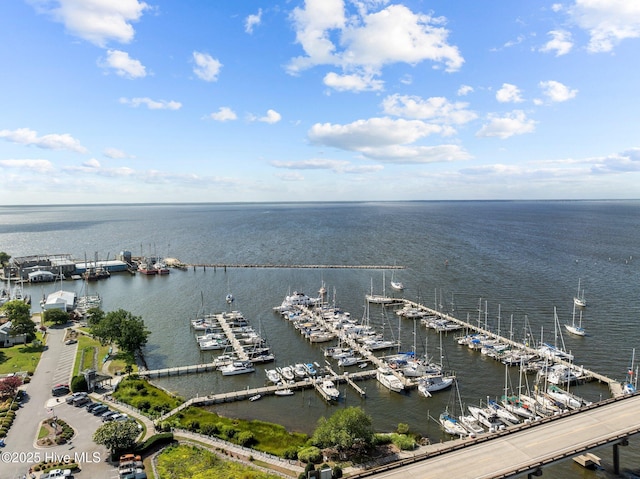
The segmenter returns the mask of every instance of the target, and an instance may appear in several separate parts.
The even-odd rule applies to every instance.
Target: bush
[[[399,434],[407,434],[409,431],[409,425],[405,423],[399,423],[397,426],[397,430],[395,431]]]
[[[217,424],[206,424],[201,427],[201,433],[210,436],[214,436],[218,434],[219,434],[220,430]]]
[[[335,465],[332,472],[332,478],[335,479],[341,479],[343,476],[343,472],[342,468],[338,465]]]
[[[87,392],[88,390],[88,385],[87,385],[85,377],[82,375],[77,375],[72,378],[71,385],[71,391],[74,392],[82,392],[80,391]]]
[[[169,432],[154,435],[147,439],[144,443],[140,444],[136,447],[136,453],[142,455],[153,448],[159,445],[164,445],[174,442],[173,433]]]
[[[237,440],[238,444],[244,447],[249,447],[254,444],[256,443],[255,436],[249,431],[244,431],[237,435]]]
[[[150,402],[147,400],[142,400],[137,403],[137,408],[142,411],[144,411],[148,410],[151,406]]]
[[[323,457],[322,458],[322,453],[320,449],[316,446],[307,447],[302,449],[298,452],[298,459],[303,462],[310,464],[316,464],[321,462]]]

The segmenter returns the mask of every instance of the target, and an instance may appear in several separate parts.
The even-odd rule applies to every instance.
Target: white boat
[[[338,366],[341,367],[347,367],[352,366],[357,364],[358,360],[358,358],[354,356],[344,356],[346,357],[341,357],[338,361]]]
[[[469,434],[467,430],[454,416],[450,415],[446,409],[439,417],[439,421],[444,431],[448,434],[454,436],[465,437]]]
[[[265,371],[268,381],[273,382],[271,383],[277,384],[281,383],[282,379],[278,372],[274,369],[266,369]]]
[[[404,290],[404,286],[402,282],[395,280],[395,271],[392,271],[392,275],[391,282],[390,281],[391,287],[395,290],[400,291]]]
[[[580,307],[586,307],[587,303],[584,297],[584,290],[580,290],[580,280],[579,278],[577,296],[574,296],[574,305]]]
[[[496,412],[492,409],[474,406],[468,406],[468,409],[472,416],[490,432],[496,432],[502,430],[506,427],[504,422],[500,419]]]
[[[371,279],[371,289],[370,294],[365,295],[366,301],[369,303],[383,304],[387,304],[395,302],[395,298],[387,297],[385,293],[385,286],[384,271],[383,274],[383,295],[373,294],[373,279]]]
[[[255,372],[255,368],[253,366],[251,362],[245,361],[234,361],[219,368],[223,376],[236,375],[250,373]]]
[[[261,394],[257,394],[255,395],[250,397],[249,400],[252,402],[259,400],[262,397]]]
[[[340,395],[339,390],[336,388],[334,382],[329,379],[325,379],[320,383],[319,387],[320,389],[328,400],[338,400]]]
[[[317,375],[317,371],[313,364],[314,363],[306,363],[305,365],[308,375],[313,376]]]
[[[549,397],[565,405],[570,409],[578,409],[583,406],[589,405],[591,403],[580,398],[566,391],[555,385],[549,385],[546,392]]]
[[[576,305],[574,301],[572,319],[572,323],[564,325],[568,332],[578,336],[586,336],[586,330],[582,326],[582,309],[580,312],[579,318],[579,322],[580,323],[576,324],[575,319],[575,311]]]
[[[307,370],[304,364],[300,363],[298,363],[294,365],[294,375],[298,378],[303,378],[307,376]]]
[[[427,397],[430,397],[432,392],[436,392],[451,387],[455,379],[455,376],[446,376],[442,374],[437,374],[435,375],[429,375],[419,379],[418,382],[418,389],[420,393]]]
[[[295,377],[294,367],[290,366],[281,367],[278,371],[282,377],[285,381],[294,381]]]
[[[458,419],[462,425],[468,432],[470,437],[474,437],[481,434],[485,433],[485,430],[476,418],[471,415],[461,415]]]
[[[289,396],[294,395],[294,391],[292,389],[288,388],[284,389],[279,389],[274,392],[275,395],[278,396]]]
[[[200,350],[202,351],[225,350],[229,345],[227,338],[223,339],[211,338],[213,339],[198,340],[198,345]]]
[[[376,377],[379,382],[384,386],[392,391],[397,392],[402,392],[404,389],[404,385],[400,379],[392,372],[390,368],[386,367],[379,367],[376,372]]]
[[[497,402],[489,399],[488,403],[488,407],[494,410],[500,419],[507,425],[514,425],[520,423],[520,418],[513,413]]]
[[[627,376],[625,381],[623,384],[623,394],[627,395],[637,393],[637,384],[638,368],[634,372],[635,349],[633,349],[632,355],[631,364],[627,371]]]

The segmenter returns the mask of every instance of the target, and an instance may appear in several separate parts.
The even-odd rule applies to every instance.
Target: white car
[[[69,469],[56,469],[49,471],[49,473],[48,474],[44,474],[39,478],[44,479],[63,478],[72,476],[71,475],[71,470]]]

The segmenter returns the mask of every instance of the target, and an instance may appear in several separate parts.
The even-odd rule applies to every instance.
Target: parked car
[[[85,392],[76,392],[69,396],[65,399],[67,404],[73,404],[75,400],[83,397],[87,397],[87,393]]]
[[[90,402],[90,398],[87,396],[82,396],[75,399],[74,398],[73,404],[74,406],[79,407],[80,407],[89,403]]]
[[[40,479],[44,479],[65,478],[70,478],[71,476],[71,470],[69,469],[54,469],[40,476]]]
[[[91,402],[91,403],[86,405],[85,407],[88,412],[91,412],[96,408],[103,405],[102,403],[96,402]]]
[[[109,421],[110,420],[109,418],[114,415],[119,414],[118,412],[114,411],[106,411],[100,416],[103,422]]]
[[[65,341],[65,345],[70,345],[74,344],[78,342],[77,339],[69,339]]]
[[[69,393],[70,391],[68,384],[57,384],[59,385],[55,385],[52,389],[52,395],[55,396],[63,396]]]
[[[98,406],[91,411],[93,415],[98,416],[99,416],[108,411],[108,407],[102,404]]]

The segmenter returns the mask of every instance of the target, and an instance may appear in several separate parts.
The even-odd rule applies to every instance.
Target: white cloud
[[[368,158],[383,162],[404,163],[425,163],[466,159],[471,158],[463,149],[456,145],[421,146],[412,144],[431,135],[446,132],[446,127],[417,120],[393,119],[386,117],[355,121],[345,125],[324,123],[326,124],[314,124],[308,133],[309,140],[315,144],[320,144],[345,150],[358,152]]]
[[[197,77],[205,81],[210,82],[216,81],[222,67],[222,63],[207,53],[193,51],[193,59],[196,65],[193,70]]]
[[[364,91],[379,91],[383,89],[383,81],[374,79],[373,75],[357,74],[350,74],[340,75],[334,72],[329,72],[324,78],[324,84],[338,91],[353,91],[357,92]]]
[[[112,159],[131,159],[135,158],[135,156],[127,154],[127,153],[121,150],[115,148],[109,147],[111,148],[106,148],[103,152],[104,156],[105,156]]]
[[[139,60],[132,59],[127,52],[116,50],[107,50],[107,57],[105,61],[99,61],[99,65],[105,68],[110,68],[115,70],[117,75],[131,79],[146,77],[146,69]]]
[[[265,116],[259,117],[251,116],[249,117],[250,121],[257,121],[272,124],[279,122],[281,119],[281,115],[276,111],[272,109],[269,109]]]
[[[473,87],[472,87],[468,85],[461,85],[457,92],[457,95],[460,96],[465,96],[468,94],[473,92],[474,91]]]
[[[438,66],[443,65],[447,71],[457,71],[464,61],[457,48],[447,43],[448,30],[443,27],[444,19],[423,14],[416,14],[403,5],[392,5],[370,14],[369,9],[379,7],[388,2],[374,1],[357,3],[357,13],[347,16],[344,0],[306,0],[304,8],[295,8],[292,15],[297,40],[306,55],[293,58],[287,67],[290,74],[295,74],[317,65],[331,65],[343,68],[343,76],[329,77],[330,85],[344,88],[346,79],[355,72],[362,78],[378,76],[385,65],[401,62],[415,65],[427,60],[434,62]],[[361,85],[366,89],[371,89],[372,82],[365,82]],[[351,79],[350,90],[355,90],[356,83]]]
[[[325,123],[313,125],[308,134],[310,142],[352,151],[360,151],[364,148],[385,146],[411,143],[435,133],[441,133],[442,127],[416,120],[393,119],[384,117],[382,118],[373,118],[366,120],[359,120],[345,125]]]
[[[540,88],[543,90],[543,94],[552,102],[563,102],[576,97],[578,90],[574,89],[570,89],[562,83],[556,81],[550,80],[552,81],[543,81],[539,83]]]
[[[521,93],[518,87],[514,85],[506,83],[503,83],[501,89],[497,91],[496,96],[497,101],[504,103],[510,102],[515,103],[523,102],[524,101],[521,96]]]
[[[181,108],[182,104],[176,101],[157,100],[153,100],[147,97],[138,97],[129,99],[125,98],[120,98],[120,103],[128,105],[136,108],[142,105],[146,105],[148,109],[153,110],[177,110]]]
[[[640,2],[633,0],[576,0],[574,5],[567,10],[577,25],[589,33],[590,37],[588,48],[589,52],[608,52],[624,39],[636,38],[640,37]]]
[[[50,134],[42,136],[38,136],[36,131],[26,128],[22,128],[14,130],[0,130],[0,138],[3,138],[14,143],[37,146],[38,148],[57,150],[68,150],[80,153],[88,153],[87,149],[81,145],[79,141],[68,134]]]
[[[385,168],[381,165],[354,165],[347,161],[339,160],[321,159],[313,159],[298,161],[272,161],[271,165],[276,168],[295,170],[329,170],[338,173],[346,173],[357,174],[377,172]]]
[[[433,97],[426,99],[416,96],[411,96],[394,94],[387,97],[382,101],[383,111],[387,114],[408,118],[417,119],[426,119],[445,124],[463,124],[478,118],[474,112],[467,110],[468,103],[460,102],[451,103],[445,97]]]
[[[544,46],[540,48],[540,51],[545,52],[555,52],[555,56],[561,56],[569,53],[573,46],[573,42],[572,40],[571,33],[563,30],[555,30],[548,33],[552,38]]]
[[[50,161],[41,159],[8,159],[6,160],[0,160],[0,168],[11,169],[30,170],[39,173],[49,173],[55,170],[54,166]]]
[[[98,46],[103,47],[111,40],[123,43],[128,43],[133,39],[135,32],[131,23],[139,20],[145,10],[151,8],[146,3],[136,0],[35,0],[26,0],[35,7],[37,12],[48,14],[56,21],[62,23],[70,34],[86,40]]]
[[[219,107],[218,111],[210,114],[210,118],[214,120],[223,122],[237,119],[237,115],[231,108],[227,107]]]
[[[262,11],[262,9],[259,9],[257,14],[254,14],[248,15],[245,21],[245,32],[252,35],[254,27],[260,25],[261,21]]]
[[[478,132],[475,136],[482,137],[497,137],[503,139],[516,135],[534,132],[536,122],[527,118],[525,113],[520,110],[515,110],[506,116],[488,115],[489,123],[485,124]]]

